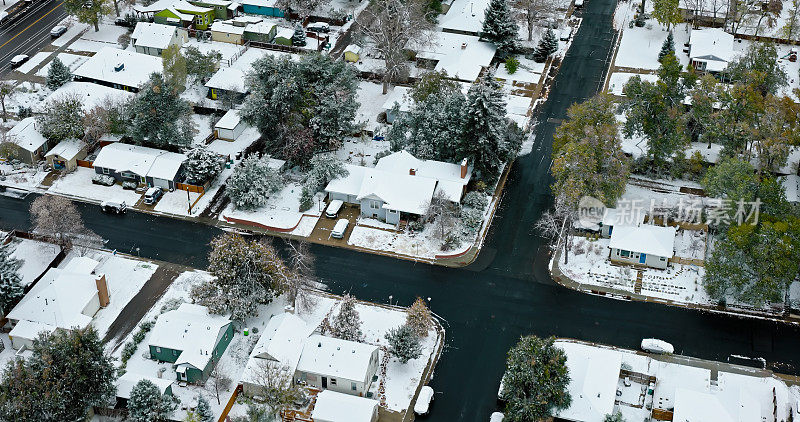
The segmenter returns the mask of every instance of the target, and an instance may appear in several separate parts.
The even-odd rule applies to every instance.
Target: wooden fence
[[[77,166],[82,167],[89,168],[93,168],[93,161],[80,160],[76,160],[77,162]]]
[[[203,186],[194,185],[183,183],[176,183],[176,189],[191,192],[203,194],[205,193],[205,187]]]
[[[219,422],[225,422],[229,413],[237,398],[239,394],[241,394],[243,390],[243,385],[239,384],[234,391],[228,402],[222,412],[218,421]]]

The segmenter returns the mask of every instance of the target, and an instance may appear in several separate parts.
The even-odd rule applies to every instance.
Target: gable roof
[[[182,164],[187,159],[186,155],[152,148],[116,142],[103,147],[93,163],[94,167],[108,168],[118,172],[128,171],[145,178],[145,176],[168,180],[174,179]]]
[[[699,30],[692,30],[690,36],[690,59],[723,62],[715,65],[711,64],[709,70],[716,71],[723,70],[728,62],[733,59],[733,48],[734,36],[718,28],[706,28]]]
[[[42,147],[47,141],[45,137],[40,133],[36,126],[36,117],[27,117],[19,122],[7,132],[7,135],[11,141],[26,151],[33,152]]]
[[[452,202],[460,202],[464,187],[469,183],[472,175],[472,166],[468,167],[465,177],[461,178],[461,165],[433,160],[422,160],[415,157],[404,149],[379,159],[375,168],[381,170],[400,175],[410,175],[410,169],[416,170],[414,176],[432,179],[437,182],[434,194],[441,193]]]
[[[366,167],[349,164],[344,164],[345,169],[348,171],[348,175],[343,177],[338,178],[331,180],[325,188],[326,192],[338,193],[351,196],[358,196],[364,177],[364,175],[368,168]]]
[[[242,382],[257,382],[259,367],[266,362],[273,362],[277,365],[287,368],[290,373],[294,373],[301,356],[306,339],[315,329],[296,315],[288,313],[282,313],[271,318],[254,348],[242,375]]]
[[[372,422],[378,403],[376,400],[340,393],[329,390],[324,390],[317,395],[316,403],[312,412],[312,419],[333,422]]]
[[[85,144],[81,141],[76,139],[67,139],[63,140],[45,154],[45,156],[59,156],[68,160],[74,159],[80,152],[84,148]]]
[[[75,76],[131,87],[139,88],[147,82],[152,73],[162,73],[162,61],[161,57],[108,47],[104,47],[73,72]],[[122,65],[122,70],[115,70],[119,65]]]
[[[412,50],[417,51],[416,57],[424,59],[437,61],[434,71],[445,71],[449,77],[473,83],[478,77],[483,68],[488,67],[495,56],[497,48],[494,44],[480,40],[477,36],[458,34],[447,32],[436,32],[431,34],[431,42],[420,48],[409,46]]]
[[[670,258],[674,253],[674,243],[677,229],[674,227],[666,227],[650,225],[641,225],[639,226],[626,226],[614,227],[609,244],[609,248],[625,250]]]
[[[178,30],[175,26],[144,22],[138,22],[131,36],[134,45],[161,49],[165,49],[169,47],[170,43]]]
[[[436,180],[422,177],[417,177],[407,174],[392,173],[375,169],[365,169],[364,176],[357,198],[359,200],[367,198],[378,198],[384,202],[382,208],[419,215],[425,214],[436,187]]]
[[[232,21],[220,21],[218,20],[213,22],[211,27],[211,31],[224,33],[238,35],[242,35],[245,31],[245,27],[243,26],[234,25]]]
[[[187,303],[182,303],[178,309],[166,312],[157,318],[148,345],[182,351],[175,362],[176,365],[187,364],[199,369],[204,369],[210,358],[214,348],[217,344],[223,330],[230,324],[231,320],[224,316],[210,314],[206,307],[199,305]]]
[[[304,343],[303,351],[297,366],[297,371],[318,374],[355,381],[364,380],[369,376],[368,371],[372,354],[378,350],[376,346],[314,334],[307,338]]]

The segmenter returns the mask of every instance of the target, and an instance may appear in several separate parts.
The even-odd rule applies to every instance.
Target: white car
[[[335,225],[331,233],[331,237],[340,239],[344,237],[347,228],[349,224],[349,219],[339,219]]]
[[[24,54],[20,54],[22,55],[17,55],[12,58],[10,62],[11,66],[13,67],[17,67],[21,65],[29,59],[29,56]]]
[[[647,339],[643,339],[641,343],[641,349],[648,352],[656,354],[670,354],[674,353],[674,349],[673,345],[665,341],[652,338]]]
[[[330,218],[336,218],[343,205],[343,200],[332,200],[326,208],[325,215]]]
[[[430,404],[433,399],[434,391],[431,387],[426,385],[422,387],[414,407],[414,412],[418,415],[427,415],[429,411]]]
[[[57,38],[66,33],[67,29],[67,27],[63,25],[58,25],[54,27],[53,27],[51,31],[50,32],[51,38]]]
[[[490,417],[490,422],[502,422],[504,418],[504,414],[500,412],[493,412]]]

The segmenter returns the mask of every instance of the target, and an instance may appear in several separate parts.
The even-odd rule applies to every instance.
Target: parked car
[[[108,213],[122,214],[126,212],[127,206],[125,202],[107,201],[103,201],[101,204],[101,210]]]
[[[490,422],[502,422],[504,418],[504,414],[500,412],[493,412],[490,417]]]
[[[414,406],[414,412],[418,415],[427,415],[429,412],[430,404],[433,399],[434,395],[434,391],[431,387],[426,385],[421,388],[419,395],[416,402]]]
[[[335,225],[331,233],[331,237],[340,239],[344,237],[347,228],[349,224],[349,219],[339,219]]]
[[[641,343],[641,349],[648,352],[656,354],[670,354],[674,353],[674,349],[673,345],[665,341],[652,338],[647,339],[643,339]]]
[[[67,27],[63,25],[57,25],[51,29],[50,34],[51,38],[57,38],[66,33],[67,29]]]
[[[111,186],[115,184],[115,180],[113,176],[99,174],[95,174],[92,178],[92,183],[95,184],[106,186]]]
[[[151,187],[145,192],[144,199],[144,204],[148,205],[152,205],[156,204],[163,194],[163,191],[161,187]]]
[[[328,33],[330,30],[329,24],[325,22],[312,22],[314,23],[309,23],[306,28],[307,31],[312,32],[324,33]]]
[[[559,40],[562,41],[568,41],[572,35],[574,29],[570,26],[565,26],[567,27],[562,28],[559,33]]]
[[[574,5],[576,8],[581,7],[583,6],[584,0],[575,0]]]
[[[131,27],[132,22],[124,17],[117,17],[114,22],[115,25],[125,27]]]
[[[325,211],[325,215],[330,218],[336,218],[341,209],[343,205],[343,200],[333,200],[327,206]]]
[[[25,54],[20,54],[22,55],[17,55],[12,58],[10,62],[12,68],[18,67],[24,63],[30,58],[29,56]]]

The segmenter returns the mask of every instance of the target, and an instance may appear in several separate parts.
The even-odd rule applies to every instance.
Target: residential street
[[[615,0],[590,0],[584,5],[583,22],[557,76],[548,101],[543,106],[535,131],[536,141],[532,153],[519,158],[512,169],[501,205],[481,254],[471,266],[461,269],[440,267],[320,245],[311,245],[316,257],[317,274],[334,293],[352,292],[358,299],[409,306],[417,295],[430,300],[430,308],[446,322],[446,346],[431,383],[436,393],[429,421],[486,421],[496,407],[495,400],[507,350],[522,335],[569,337],[637,349],[643,337],[658,337],[675,345],[676,353],[706,359],[725,361],[732,355],[764,358],[771,369],[790,374],[800,373],[800,328],[767,321],[735,318],[643,302],[625,302],[576,292],[557,285],[549,278],[547,249],[532,227],[549,203],[549,158],[552,135],[569,105],[593,95],[601,84],[613,38],[611,19],[615,6]],[[222,232],[213,226],[132,212],[122,216],[102,214],[98,206],[79,203],[87,226],[108,240],[108,248],[131,254],[202,268],[206,266],[209,239]],[[0,229],[29,229],[28,207],[36,195],[29,195],[24,201],[0,195]]]
[[[17,20],[0,25],[0,74],[5,74],[9,69],[9,62],[15,55],[27,54],[31,57],[51,40],[49,32],[56,25],[66,16],[62,0],[41,0],[37,2]]]

